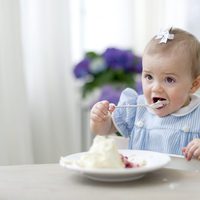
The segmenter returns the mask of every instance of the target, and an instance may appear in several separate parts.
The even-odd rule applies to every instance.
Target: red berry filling
[[[140,167],[140,164],[131,162],[129,161],[127,156],[125,156],[121,155],[122,162],[124,163],[126,169],[127,168],[136,168]]]

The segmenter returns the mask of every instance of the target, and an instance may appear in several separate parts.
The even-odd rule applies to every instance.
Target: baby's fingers
[[[198,146],[193,145],[190,149],[189,148],[186,154],[186,158],[188,161],[192,159],[193,156],[195,151],[196,151],[197,147]]]
[[[193,155],[193,157],[199,160],[200,160],[200,147],[198,146],[194,152]]]
[[[91,111],[90,118],[95,121],[100,121],[105,120],[108,115],[109,106],[109,102],[107,101],[103,101],[96,103],[93,107]]]
[[[115,104],[111,103],[109,105],[109,112],[111,112],[112,113],[115,109]]]
[[[195,139],[191,141],[186,148],[185,156],[187,160],[191,160],[193,158],[191,157],[198,158],[199,158],[200,154],[200,139]]]
[[[94,121],[99,122],[105,121],[106,117],[106,116],[107,115],[97,114],[93,112],[92,114],[91,112],[90,119]]]

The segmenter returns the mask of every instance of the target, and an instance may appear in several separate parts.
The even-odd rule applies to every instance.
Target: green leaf
[[[96,53],[91,51],[92,52],[88,52],[84,55],[91,60],[92,60],[96,58],[100,57],[100,55]]]

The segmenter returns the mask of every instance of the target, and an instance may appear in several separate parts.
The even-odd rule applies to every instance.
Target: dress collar
[[[189,104],[186,106],[171,114],[171,115],[176,116],[182,116],[186,115],[190,113],[194,110],[200,105],[200,97],[196,95],[192,94],[191,96],[191,100]]]

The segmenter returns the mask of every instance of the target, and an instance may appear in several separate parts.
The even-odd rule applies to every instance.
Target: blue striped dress
[[[200,98],[192,94],[191,99],[192,99],[189,105],[181,109],[177,112],[170,115],[164,117],[160,117],[156,115],[149,109],[145,107],[129,108],[116,108],[112,115],[113,121],[118,131],[124,136],[129,138],[129,149],[157,151],[157,152],[182,155],[182,148],[186,146],[191,141],[196,138],[200,138]],[[145,100],[143,95],[138,96],[134,90],[128,88],[122,92],[118,105],[135,104],[144,104]]]

